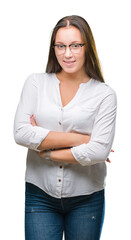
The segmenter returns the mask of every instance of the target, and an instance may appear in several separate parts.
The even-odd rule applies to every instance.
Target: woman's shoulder
[[[95,90],[100,93],[102,94],[103,92],[103,95],[112,94],[112,95],[116,95],[116,92],[111,86],[104,82],[101,82],[97,80],[93,79],[92,82],[93,87],[94,85],[94,90]]]
[[[33,73],[31,74],[27,77],[27,78],[25,82],[27,84],[33,84],[37,85],[37,86],[42,84],[42,85],[46,82],[50,81],[54,78],[54,74],[52,73]]]
[[[110,103],[110,106],[116,107],[117,105],[117,96],[115,90],[110,86],[106,83],[105,82],[101,82],[97,80],[93,79],[92,82],[92,91],[93,95],[97,100],[98,103],[103,103],[107,104],[107,101],[109,105]]]

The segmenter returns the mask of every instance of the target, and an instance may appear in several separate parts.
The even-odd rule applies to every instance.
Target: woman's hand
[[[109,163],[111,163],[110,159],[108,157],[106,161]],[[113,148],[112,150],[111,148],[111,152],[114,152]]]
[[[30,118],[31,125],[33,126],[37,126],[36,122],[34,118],[34,116],[33,114]]]

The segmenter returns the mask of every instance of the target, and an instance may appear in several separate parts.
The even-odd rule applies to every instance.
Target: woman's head
[[[49,55],[46,71],[46,72],[51,73],[56,73],[61,72],[62,68],[66,71],[67,68],[70,73],[73,69],[83,68],[84,67],[86,73],[89,77],[94,78],[100,81],[104,82],[97,53],[94,39],[90,27],[86,21],[86,20],[79,16],[73,15],[65,17],[58,21],[58,22],[53,30],[51,40],[50,46]],[[77,45],[71,45],[75,43],[77,43]],[[75,62],[74,64],[73,66],[73,62]]]

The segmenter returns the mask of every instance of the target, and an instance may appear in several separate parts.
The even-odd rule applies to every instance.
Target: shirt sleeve
[[[82,144],[78,146],[71,148],[71,151],[74,157],[80,164],[84,166],[88,165],[92,165],[97,163],[104,162],[107,158],[111,150],[111,147],[113,142],[115,131],[116,114],[117,106],[117,101],[116,94],[113,89],[109,88],[106,94],[106,95],[102,101],[95,119],[91,136],[91,138],[88,144]]]
[[[16,111],[14,123],[14,138],[17,144],[24,146],[30,149],[38,151],[37,149],[40,144],[45,138],[48,134],[50,130],[37,126],[32,126],[30,122],[30,118],[32,114],[36,111],[37,107],[38,95],[38,89],[37,82],[35,79],[35,74],[31,74],[26,80],[23,88],[18,106]]]

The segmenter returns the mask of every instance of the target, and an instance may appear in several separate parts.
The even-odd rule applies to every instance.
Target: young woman
[[[24,85],[20,100],[15,117],[14,134],[16,143],[24,146],[28,148],[26,175],[25,220],[25,240],[62,240],[63,232],[65,236],[65,240],[98,240],[100,237],[104,215],[104,203],[105,199],[104,194],[106,171],[106,161],[111,149],[114,137],[116,113],[116,95],[113,89],[104,83],[93,36],[90,28],[87,22],[80,16],[73,15],[65,17],[58,22],[53,30],[50,47],[46,73],[37,74],[33,74],[29,76]]]

